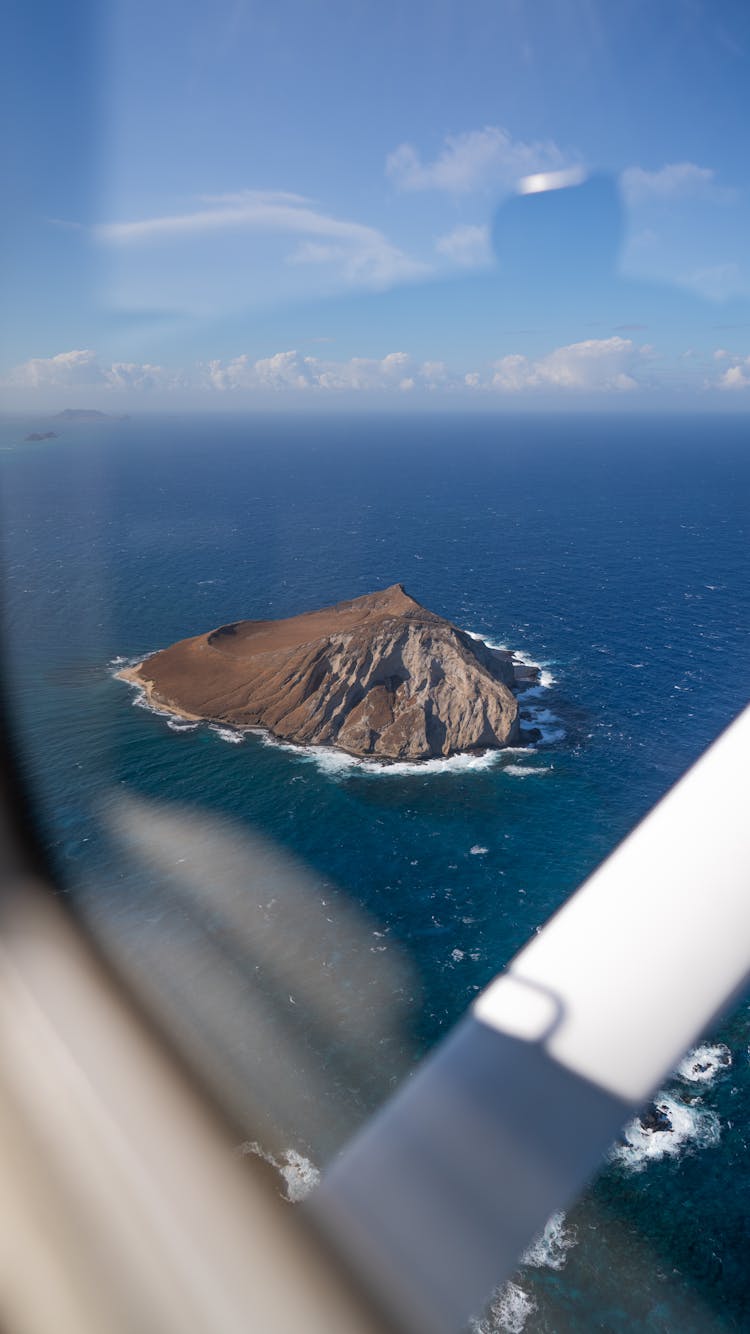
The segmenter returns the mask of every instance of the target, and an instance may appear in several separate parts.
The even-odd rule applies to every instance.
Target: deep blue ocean
[[[744,705],[748,693],[750,426],[735,416],[297,417],[155,417],[102,425],[66,425],[55,441],[23,443],[38,422],[5,419],[0,444],[5,571],[4,652],[15,737],[64,893],[248,1126],[268,1120],[267,1152],[285,1150],[287,1174],[325,1161],[502,966]],[[204,725],[187,729],[147,710],[114,673],[118,665],[229,620],[288,616],[398,582],[430,609],[543,665],[543,686],[524,702],[528,722],[541,724],[544,741],[515,755],[376,771]],[[750,1330],[750,1008],[747,1003],[704,1038],[702,1055],[663,1086],[673,1131],[650,1133],[633,1126],[578,1205],[552,1223],[481,1329],[537,1332]]]

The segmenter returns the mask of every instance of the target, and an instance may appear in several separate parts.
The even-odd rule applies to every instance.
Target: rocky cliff
[[[278,738],[300,744],[336,746],[356,756],[394,760],[420,760],[465,751],[501,747],[518,742],[518,708],[513,689],[520,679],[527,683],[534,670],[514,665],[510,652],[491,649],[413,600],[399,583],[387,589],[330,607],[280,621],[239,621],[178,643],[121,674],[145,687],[152,702],[182,715],[238,726],[264,728]]]

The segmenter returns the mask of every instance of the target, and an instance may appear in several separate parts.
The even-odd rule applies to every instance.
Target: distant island
[[[515,661],[510,651],[494,649],[417,603],[399,582],[383,590],[283,620],[238,621],[179,642],[118,673],[122,679],[142,686],[151,704],[189,720],[206,720],[238,727],[262,728],[280,740],[311,746],[333,746],[359,757],[386,760],[420,760],[517,744],[520,736],[518,703],[513,690],[538,680],[538,669]]]
[[[53,431],[48,431],[44,432],[32,432],[24,437],[24,442],[35,442],[58,438],[57,432]]]
[[[87,423],[95,423],[101,421],[116,421],[120,422],[129,420],[128,415],[116,415],[90,409],[75,409],[69,408],[54,414],[53,420],[68,424]]]

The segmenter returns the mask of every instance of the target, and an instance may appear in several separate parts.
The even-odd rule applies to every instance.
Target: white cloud
[[[60,353],[50,358],[33,358],[11,370],[6,378],[6,382],[9,386],[35,388],[58,385],[63,386],[101,382],[101,371],[94,351],[81,349]]]
[[[534,360],[520,354],[510,354],[495,363],[489,380],[473,376],[466,376],[466,383],[473,387],[512,393],[533,390],[564,390],[598,392],[630,391],[640,386],[634,374],[638,364],[652,349],[636,348],[632,340],[613,337],[602,340],[588,340],[558,348],[541,358]]]
[[[561,390],[600,392],[633,390],[639,386],[634,372],[653,349],[635,346],[631,340],[614,337],[603,340],[591,340],[562,347],[535,361],[520,354],[511,354],[494,363],[489,376],[473,370],[459,377],[442,362],[417,362],[404,352],[393,352],[380,359],[355,357],[344,361],[325,361],[290,350],[256,362],[244,355],[226,363],[212,362],[206,369],[208,384],[221,391],[244,390],[300,390],[318,392],[404,392],[413,390],[442,391],[481,389],[510,393],[522,391]]]
[[[666,164],[657,170],[649,171],[638,166],[627,167],[620,175],[620,182],[626,201],[632,205],[648,202],[699,197],[716,200],[732,198],[733,192],[716,184],[714,169],[688,162]]]
[[[323,360],[292,349],[254,360],[245,353],[226,361],[214,360],[181,372],[145,363],[103,361],[92,350],[75,350],[47,358],[34,358],[10,371],[3,382],[7,388],[39,391],[78,388],[108,391],[141,391],[180,388],[195,391],[270,393],[391,391],[406,392],[418,387],[426,390],[451,388],[457,382],[443,362],[417,362],[405,352],[394,351],[381,358],[354,357],[341,361]]]
[[[463,224],[457,226],[450,232],[438,238],[435,243],[436,252],[445,256],[459,266],[469,268],[482,267],[490,264],[493,258],[488,225]]]
[[[750,355],[745,357],[732,357],[733,364],[725,369],[716,383],[716,387],[724,391],[736,391],[750,388]],[[718,349],[714,356],[718,359],[728,358],[730,354],[723,349]]]
[[[304,359],[300,359],[296,351],[278,352],[269,357],[251,361],[245,353],[223,366],[219,361],[209,362],[209,378],[212,386],[221,391],[248,388],[277,390],[302,389],[309,387]]]
[[[726,370],[720,378],[719,387],[724,390],[735,390],[747,388],[750,384],[750,372],[737,365]]]
[[[186,382],[180,374],[149,363],[128,363],[124,362],[102,363],[95,352],[87,349],[63,352],[48,358],[33,358],[11,370],[3,381],[7,388],[44,390],[83,387],[111,389],[165,389],[181,387]]]
[[[404,381],[413,378],[412,370],[413,366],[412,360],[405,352],[393,352],[379,360],[356,357],[344,362],[319,362],[309,358],[311,380],[314,387],[326,390],[369,390],[401,388]]]
[[[385,237],[377,228],[326,214],[313,207],[305,197],[283,192],[246,191],[236,194],[209,196],[204,199],[212,206],[178,214],[166,215],[131,221],[99,224],[94,235],[105,245],[122,247],[136,244],[202,236],[228,231],[248,231],[273,235],[296,235],[306,238],[289,257],[289,263],[335,264],[349,282],[380,288],[426,275],[429,271],[428,265],[409,256]]]
[[[446,136],[442,151],[433,162],[423,162],[414,146],[404,142],[387,157],[386,172],[399,188],[406,191],[439,190],[459,194],[488,189],[511,189],[519,179],[533,173],[562,168],[569,164],[560,148],[551,140],[527,142],[513,139],[508,131],[498,126],[487,126],[482,129]]]
[[[419,385],[428,388],[447,381],[447,372],[441,363],[416,364],[406,352],[391,352],[381,359],[356,357],[343,361],[326,361],[291,350],[254,362],[244,354],[224,364],[218,361],[211,362],[206,369],[208,384],[219,391],[256,390],[276,391],[293,390],[328,392],[352,392],[389,390],[407,391]]]

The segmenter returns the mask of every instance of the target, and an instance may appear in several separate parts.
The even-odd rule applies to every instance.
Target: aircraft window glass
[[[732,3],[719,15],[679,4],[668,23],[645,7],[489,5],[392,8],[221,5],[113,4],[105,21],[81,0],[61,14],[14,19],[15,64],[6,82],[19,129],[10,156],[0,461],[4,572],[3,646],[9,722],[63,895],[247,1133],[246,1149],[274,1159],[294,1200],[512,957],[744,705],[747,689],[747,405],[750,393],[746,169],[727,142],[724,117],[746,114],[748,16]],[[477,1328],[489,1331],[606,1328],[741,1329],[748,1318],[744,1136],[750,1108],[746,1002],[690,1053],[572,1211],[554,1218]],[[246,629],[355,601],[316,622]],[[201,641],[148,670],[148,657],[194,636]]]

